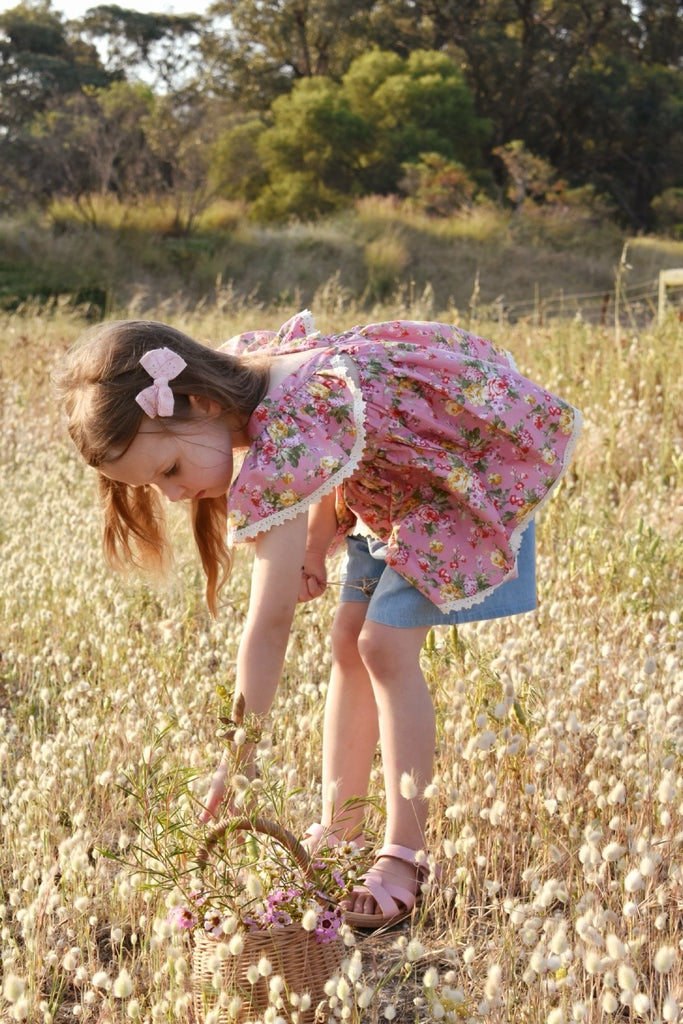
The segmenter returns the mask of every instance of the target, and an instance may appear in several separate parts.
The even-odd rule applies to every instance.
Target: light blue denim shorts
[[[341,575],[340,602],[365,602],[368,606],[366,618],[385,625],[406,628],[419,626],[452,625],[503,617],[533,610],[536,606],[535,557],[535,534],[533,521],[524,532],[517,559],[518,577],[501,585],[482,602],[470,608],[444,613],[411,584],[385,563],[386,546],[381,540],[355,535],[347,537],[347,552]]]

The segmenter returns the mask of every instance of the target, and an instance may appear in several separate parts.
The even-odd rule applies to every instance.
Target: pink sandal
[[[376,929],[391,927],[411,916],[421,896],[421,884],[427,877],[427,866],[417,862],[417,851],[395,844],[387,844],[375,854],[375,865],[361,878],[361,884],[352,890],[352,895],[370,893],[380,910],[374,914],[367,914],[345,911],[345,922],[354,927]],[[386,875],[376,863],[381,857],[387,857],[402,861],[416,867],[416,892],[386,880]]]

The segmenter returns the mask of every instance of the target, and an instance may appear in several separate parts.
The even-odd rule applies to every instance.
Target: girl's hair
[[[144,413],[134,398],[152,382],[149,374],[138,362],[148,350],[167,346],[184,359],[187,365],[169,385],[174,395],[174,416],[157,420],[161,429],[172,430],[174,422],[190,419],[191,406],[187,396],[194,395],[214,400],[242,428],[267,391],[269,359],[258,355],[238,357],[209,348],[170,326],[152,320],[111,321],[88,332],[64,357],[53,374],[54,388],[67,413],[69,434],[86,462],[95,468],[124,454],[136,436]],[[170,550],[161,500],[151,486],[132,487],[99,474],[99,485],[104,513],[103,546],[108,562],[118,569],[132,564],[162,571],[169,562]],[[210,610],[215,614],[217,595],[229,575],[231,560],[226,541],[227,499],[223,496],[193,500],[191,514],[194,535],[207,579],[206,595]]]

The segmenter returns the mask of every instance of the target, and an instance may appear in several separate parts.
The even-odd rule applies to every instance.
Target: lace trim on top
[[[298,516],[331,492],[353,473],[359,466],[366,443],[365,420],[365,403],[351,358],[338,353],[331,358],[330,363],[338,375],[344,379],[348,386],[353,399],[353,421],[356,432],[356,437],[347,462],[338,470],[324,481],[317,489],[295,504],[279,510],[247,526],[228,531],[228,544],[232,545],[253,539],[257,535]],[[326,371],[320,371],[320,375],[325,375]]]

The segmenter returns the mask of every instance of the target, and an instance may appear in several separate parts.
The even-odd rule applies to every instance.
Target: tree
[[[659,65],[672,69],[680,70],[683,65],[683,0],[638,0],[636,16],[640,33],[638,41],[640,55],[643,63]]]
[[[458,67],[446,55],[428,51],[415,51],[404,59],[393,53],[373,51],[356,59],[343,79],[343,87],[350,109],[365,119],[370,127],[373,146],[363,155],[361,177],[365,191],[389,192],[397,190],[404,163],[414,160],[423,153],[432,152],[461,163],[471,171],[480,167],[482,146],[488,126],[476,116],[472,96]]]
[[[134,199],[153,186],[156,176],[154,161],[140,126],[152,107],[153,97],[149,87],[118,82],[105,89],[91,89],[66,97],[35,117],[30,127],[30,135],[32,154],[33,195],[48,198],[59,195],[74,199],[92,223],[97,217],[90,197],[113,193],[120,199]]]
[[[653,226],[652,200],[666,189],[678,186],[683,178],[683,80],[678,72],[659,66],[638,65],[624,59],[606,57],[602,65],[591,65],[581,70],[568,85],[565,97],[566,148],[560,155],[559,167],[573,184],[590,183],[613,198],[625,222],[647,230]]]
[[[404,164],[404,175],[399,184],[402,191],[409,197],[416,207],[431,216],[447,217],[458,211],[469,207],[476,191],[476,186],[463,166],[455,161],[449,161],[439,153],[424,153],[418,161]]]
[[[263,132],[259,144],[263,162],[270,175],[268,210],[278,207],[282,214],[301,212],[285,206],[310,190],[305,202],[309,214],[316,205],[314,195],[327,210],[347,197],[375,192],[386,193],[398,191],[404,163],[418,159],[423,152],[434,152],[472,168],[478,167],[484,127],[474,114],[472,100],[456,66],[444,55],[419,51],[404,59],[395,54],[374,51],[355,59],[340,85],[324,77],[298,81],[290,93],[275,100],[271,106],[272,125]],[[284,182],[295,174],[297,186]],[[271,199],[276,191],[279,198],[278,203]]]
[[[107,70],[114,76],[130,78],[139,67],[147,80],[164,92],[174,91],[186,85],[189,78],[196,77],[200,59],[199,40],[206,21],[199,15],[176,15],[140,12],[112,4],[91,7],[77,24],[82,35],[105,50]]]
[[[190,91],[156,98],[154,107],[141,123],[148,144],[157,159],[161,172],[160,192],[171,199],[175,208],[174,232],[180,235],[189,235],[193,230],[198,216],[221,192],[229,170],[217,157],[217,142],[225,128],[226,110],[220,101]]]
[[[351,110],[340,85],[324,77],[298,81],[290,93],[275,99],[271,108],[273,123],[259,138],[259,150],[265,167],[269,174],[269,182],[255,212],[271,218],[293,214],[307,217],[334,209],[359,190],[359,161],[370,140],[370,126]]]
[[[214,70],[214,87],[220,75],[225,90],[253,107],[265,110],[276,96],[289,91],[295,82],[305,78],[323,76],[338,80],[354,58],[368,47],[369,12],[375,7],[375,0],[218,0],[211,7],[213,17],[225,19],[229,26],[225,31],[216,30],[204,39],[205,57]]]
[[[48,106],[55,98],[79,92],[86,86],[104,87],[115,78],[103,68],[96,50],[79,40],[70,41],[63,18],[51,10],[50,4],[47,0],[33,5],[23,3],[0,14],[0,133],[6,142],[21,133],[29,121]]]

